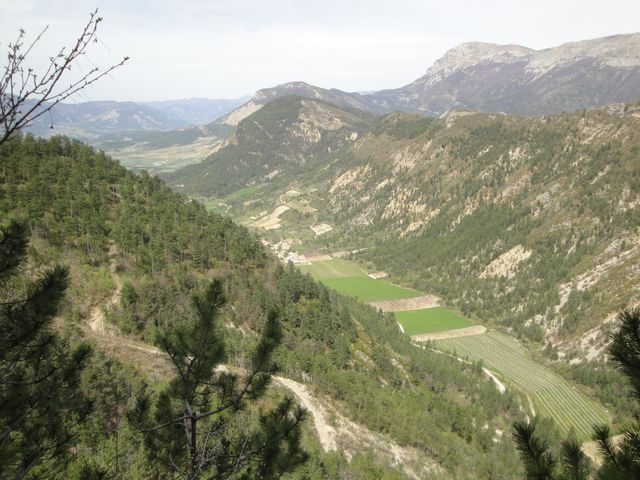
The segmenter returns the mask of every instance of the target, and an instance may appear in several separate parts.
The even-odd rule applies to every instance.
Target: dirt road
[[[117,304],[120,300],[121,287],[122,287],[120,279],[116,272],[117,263],[115,259],[116,252],[114,246],[111,246],[109,253],[109,270],[116,286],[115,290],[105,299],[95,304],[90,308],[88,321],[88,325],[91,331],[103,334],[106,334],[107,326],[105,320],[105,308],[107,309]]]
[[[400,468],[411,478],[420,479],[434,472],[441,472],[442,468],[433,460],[417,449],[398,445],[385,435],[370,430],[350,420],[339,412],[328,400],[320,400],[311,393],[307,386],[293,380],[278,376],[273,376],[274,383],[292,393],[298,401],[310,414],[321,445],[325,452],[340,451],[349,460],[363,449],[372,451],[377,457],[386,458],[389,463]],[[85,331],[107,353],[127,359],[138,366],[154,379],[165,378],[173,372],[165,353],[155,347],[123,337],[115,326],[105,324],[104,309],[116,304],[120,297],[121,283],[115,272],[115,261],[109,264],[117,289],[100,304],[95,305],[91,308],[87,319]],[[229,368],[221,364],[217,370],[225,371]]]

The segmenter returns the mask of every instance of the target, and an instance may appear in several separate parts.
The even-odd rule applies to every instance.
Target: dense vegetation
[[[187,167],[166,176],[171,185],[179,185],[186,193],[220,197],[249,185],[258,185],[278,180],[283,174],[301,173],[310,168],[322,165],[328,156],[332,157],[353,143],[354,138],[365,129],[372,115],[356,110],[342,110],[332,105],[295,96],[285,96],[272,101],[239,123],[229,146],[215,153],[201,163]]]
[[[366,139],[336,174],[366,165],[371,169],[350,186],[334,192],[332,210],[338,215],[336,223],[349,226],[334,233],[335,239],[352,237],[372,247],[362,255],[377,264],[407,278],[419,288],[440,294],[466,314],[502,323],[536,340],[546,335],[539,326],[549,328],[563,338],[597,325],[606,313],[626,305],[633,295],[632,282],[625,278],[629,255],[636,255],[633,240],[639,216],[633,193],[639,190],[637,168],[640,149],[635,117],[598,111],[536,119],[491,116],[477,114],[427,125],[417,120],[389,118],[387,130]],[[491,262],[518,245],[532,254],[522,265],[515,265],[511,276],[482,274]],[[611,281],[577,288],[574,280],[601,262],[623,253],[621,260],[607,273]],[[569,284],[570,300],[561,304],[558,286]],[[402,169],[385,159],[395,157],[410,164]],[[399,240],[396,232],[404,233],[413,221],[417,227]],[[390,141],[410,134],[413,141]],[[375,188],[386,178],[393,180],[380,189]],[[415,129],[422,124],[422,133],[416,136]],[[400,124],[407,133],[399,136]],[[396,211],[389,209],[397,201]]]
[[[85,326],[92,308],[122,283],[118,302],[107,315],[131,341],[151,340],[196,318],[189,302],[193,292],[205,288],[210,278],[219,278],[227,303],[222,309],[225,364],[241,369],[249,367],[250,355],[274,310],[279,314],[283,337],[274,355],[282,375],[309,384],[314,394],[324,396],[341,413],[375,432],[382,432],[400,445],[414,447],[420,455],[439,465],[443,478],[467,478],[472,471],[483,477],[516,478],[520,469],[509,436],[494,442],[495,428],[505,430],[511,419],[520,416],[520,400],[513,392],[502,395],[473,366],[463,367],[448,357],[415,349],[398,330],[394,320],[356,301],[343,298],[289,266],[278,266],[247,230],[170,191],[162,182],[145,174],[135,175],[85,145],[62,138],[38,140],[28,136],[14,138],[0,147],[0,209],[4,223],[13,217],[23,219],[31,236],[29,266],[37,270],[57,262],[69,265],[70,285],[61,308],[60,334],[74,345],[88,334],[97,349],[82,374],[81,392],[96,403],[89,420],[76,425],[68,476],[79,479],[87,470],[128,478],[144,478],[161,473],[163,467],[149,458],[141,435],[124,417],[146,382],[152,391],[161,391],[169,377],[161,370],[151,371],[155,356],[140,361],[142,353],[107,335],[97,335]],[[351,464],[321,451],[308,424],[303,442],[312,457],[291,476],[318,478],[358,474],[399,475],[390,466],[353,447],[358,454]],[[262,408],[276,406],[282,394],[276,391],[264,398]]]
[[[293,208],[282,217],[282,230],[264,233],[276,243],[278,237],[303,238],[308,249],[364,249],[354,260],[390,273],[395,282],[441,296],[445,303],[474,321],[504,328],[531,346],[537,360],[556,362],[555,368],[567,377],[585,384],[622,418],[630,412],[611,391],[626,389],[621,378],[602,362],[569,370],[561,360],[591,361],[602,351],[611,325],[605,322],[614,312],[638,301],[640,245],[640,183],[640,143],[637,104],[533,118],[463,112],[439,120],[398,113],[390,114],[369,123],[369,129],[350,147],[324,156],[324,161],[301,170],[284,166],[276,179],[262,179],[266,187],[231,205],[229,212],[242,219],[285,203]],[[311,214],[295,213],[295,205],[281,196],[292,187],[317,210]],[[315,238],[306,232],[313,223],[331,224],[333,230]],[[265,136],[275,127],[267,105],[261,111]],[[236,137],[240,149],[246,143],[242,137]],[[200,175],[212,170],[203,163]],[[268,155],[278,155],[272,144]],[[219,195],[213,187],[205,193]],[[615,381],[615,388],[602,380]],[[227,176],[221,170],[219,183]],[[224,148],[215,157],[225,156]]]

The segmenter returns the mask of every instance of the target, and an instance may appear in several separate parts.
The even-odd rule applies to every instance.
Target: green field
[[[356,297],[363,301],[378,300],[389,300],[415,297],[422,294],[418,291],[397,286],[385,279],[372,279],[354,263],[340,259],[332,259],[324,261],[315,262],[311,265],[301,265],[299,269],[305,273],[309,273],[317,280],[343,294]]]
[[[564,434],[568,433],[571,427],[575,428],[576,432],[583,440],[591,437],[593,424],[609,423],[609,417],[604,409],[558,375],[530,359],[525,348],[514,338],[491,329],[487,334],[439,340],[435,341],[436,348],[441,351],[454,352],[456,356],[474,361],[482,359],[485,367],[494,372],[503,380],[511,383],[526,393],[533,403],[536,414],[553,418]]]
[[[473,325],[473,323],[454,312],[444,307],[435,307],[433,308],[409,311],[401,311],[393,313],[397,320],[402,326],[406,334],[410,335],[414,335],[458,329],[468,327]]]

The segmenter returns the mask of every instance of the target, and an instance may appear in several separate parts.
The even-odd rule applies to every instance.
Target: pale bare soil
[[[390,275],[386,272],[382,271],[378,271],[376,272],[367,273],[369,277],[375,279],[382,279],[390,277],[388,276]]]
[[[263,228],[266,230],[271,230],[278,229],[281,227],[280,218],[278,217],[290,209],[290,207],[286,205],[280,205],[274,209],[272,213],[268,214],[261,218],[249,224],[249,226]]]
[[[309,254],[305,254],[305,258],[310,262],[312,263],[317,262],[330,260],[332,259],[331,255],[327,254],[313,253]]]
[[[88,321],[88,325],[91,331],[105,335],[107,327],[105,323],[105,308],[110,308],[118,303],[120,299],[121,283],[119,278],[116,274],[115,250],[112,245],[109,252],[110,259],[109,262],[109,270],[114,280],[116,287],[112,294],[102,301],[95,304],[90,308]]]
[[[592,441],[582,443],[582,450],[584,454],[591,458],[592,461],[598,466],[602,465],[603,458],[601,453],[596,442]],[[612,438],[613,443],[616,447],[623,438],[623,435],[617,435]]]
[[[341,451],[349,460],[362,449],[369,450],[377,457],[386,458],[390,464],[401,468],[409,477],[417,479],[423,478],[430,473],[443,470],[433,460],[424,458],[424,454],[413,448],[400,446],[384,435],[372,431],[350,420],[339,412],[327,402],[321,400],[313,395],[305,385],[283,377],[273,376],[274,381],[293,393],[304,408],[312,415],[315,427],[322,446],[325,451]]]
[[[478,335],[482,334],[486,332],[486,327],[479,325],[475,326],[452,330],[439,332],[427,333],[423,334],[415,335],[411,337],[413,341],[419,342],[433,340],[461,337],[465,336]]]
[[[480,275],[481,278],[494,277],[500,277],[513,278],[515,275],[520,264],[525,261],[531,256],[532,252],[531,250],[526,250],[522,245],[518,245],[504,253],[492,261],[484,270]]]
[[[319,224],[310,226],[310,229],[314,232],[316,236],[319,236],[332,230],[333,228],[329,225],[325,223],[321,223]]]
[[[418,310],[436,307],[440,305],[438,297],[431,295],[423,295],[423,296],[401,299],[378,301],[369,301],[367,304],[386,312]]]

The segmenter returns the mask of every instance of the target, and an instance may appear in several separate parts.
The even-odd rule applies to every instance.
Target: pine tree
[[[225,302],[221,282],[216,280],[202,293],[192,298],[196,319],[192,322],[181,322],[158,335],[157,344],[167,353],[176,374],[167,388],[154,398],[144,393],[139,396],[135,408],[129,415],[130,421],[146,434],[146,446],[151,457],[185,478],[274,478],[305,460],[305,455],[299,444],[301,422],[304,417],[304,411],[296,407],[291,399],[285,399],[271,411],[261,415],[257,426],[253,427],[238,422],[244,409],[263,395],[276,369],[270,358],[280,339],[280,329],[276,313],[270,312],[262,336],[251,358],[251,366],[244,375],[236,375],[219,366],[225,357],[224,347],[217,323],[220,309]]]
[[[28,226],[13,220],[6,228],[0,229],[0,469],[7,477],[22,478],[36,471],[38,479],[53,476],[65,463],[74,434],[75,426],[89,411],[79,388],[79,376],[90,353],[89,346],[82,344],[72,351],[52,329],[53,319],[57,313],[68,284],[68,268],[58,266],[45,271],[33,281],[20,271],[25,268]]]

